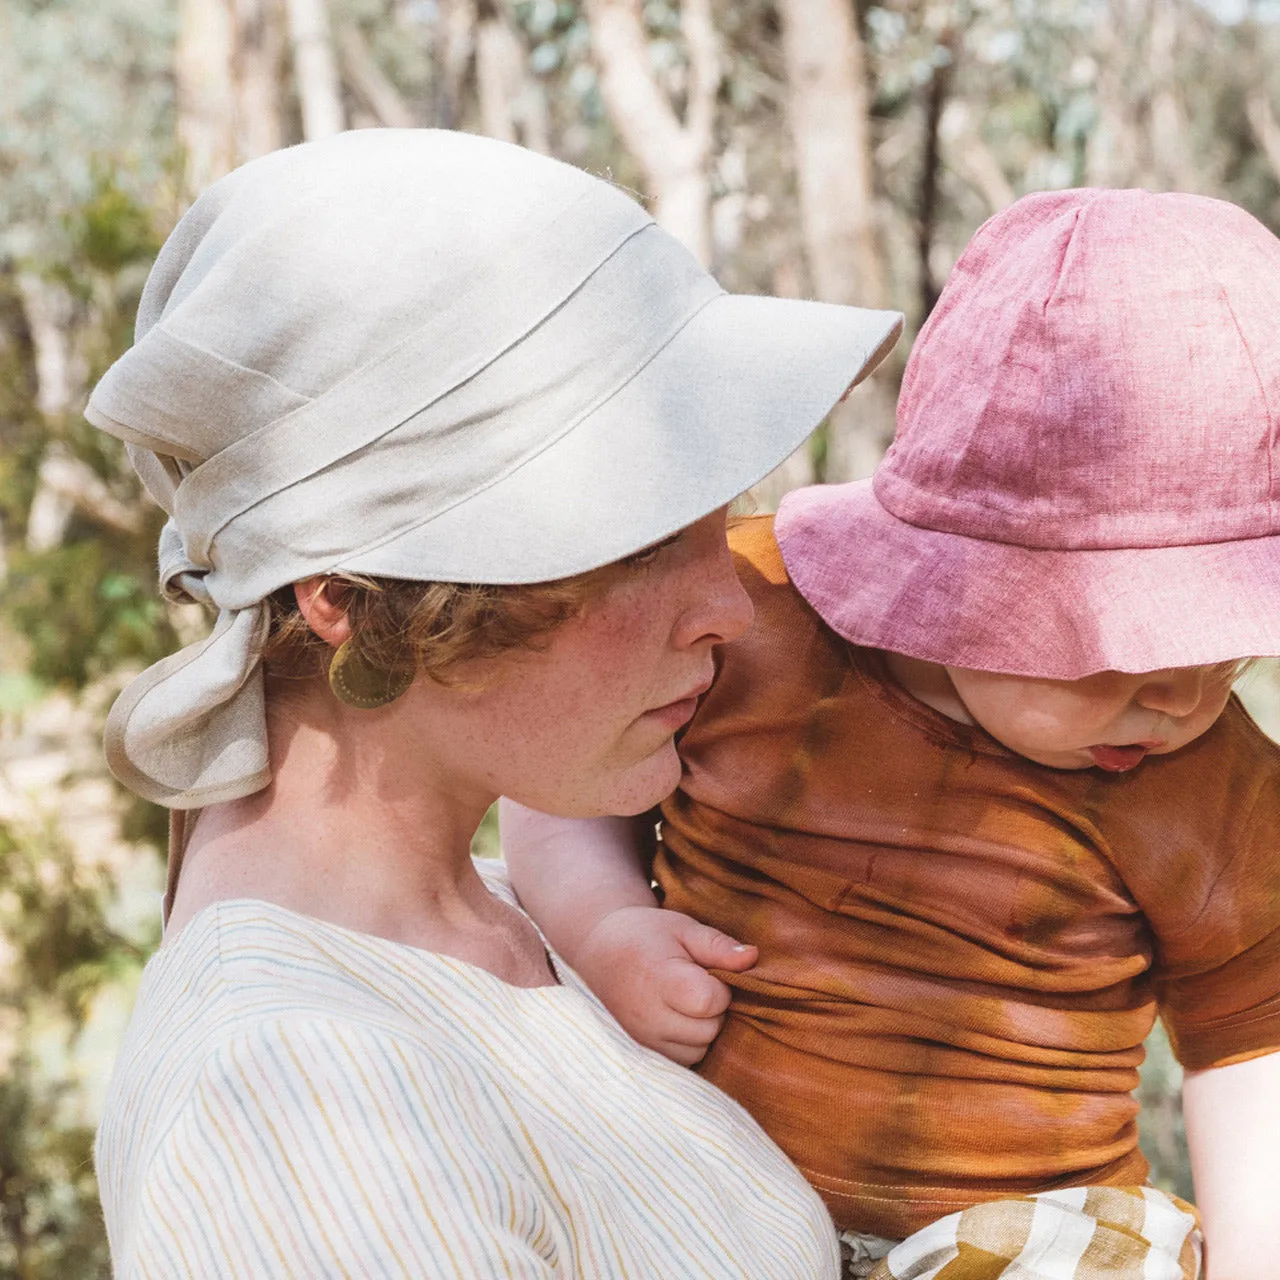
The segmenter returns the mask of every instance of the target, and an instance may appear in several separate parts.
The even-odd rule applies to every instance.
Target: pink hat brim
[[[1104,669],[1135,673],[1280,654],[1280,536],[1176,547],[1087,550],[1039,550],[930,530],[900,521],[879,504],[868,481],[797,489],[782,501],[774,528],[783,559],[796,588],[833,631],[854,644],[897,652],[949,666],[1048,678],[1077,679]]]

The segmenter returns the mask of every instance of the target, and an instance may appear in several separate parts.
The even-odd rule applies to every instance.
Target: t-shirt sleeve
[[[183,1276],[198,1280],[217,1277],[431,1277],[435,1280],[541,1280],[554,1274],[546,1253],[555,1247],[536,1188],[505,1122],[505,1106],[483,1080],[397,1037],[323,1018],[270,1021],[235,1036],[213,1052],[174,1123],[146,1166],[134,1232],[115,1262],[118,1280]]]
[[[1152,818],[1142,865],[1129,867],[1139,886],[1138,900],[1153,927],[1155,989],[1175,1053],[1184,1066],[1199,1070],[1280,1051],[1280,749],[1262,734],[1233,700],[1201,753],[1190,747],[1180,772],[1170,774],[1158,815]]]

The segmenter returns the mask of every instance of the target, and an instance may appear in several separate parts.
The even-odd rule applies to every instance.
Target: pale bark
[[[1190,123],[1178,82],[1177,53],[1179,38],[1179,17],[1173,0],[1153,0],[1148,40],[1148,62],[1152,83],[1149,123],[1153,169],[1159,186],[1189,192],[1199,191],[1204,183],[1203,158],[1192,157],[1189,139]]]
[[[286,0],[293,54],[295,83],[301,108],[304,139],[315,140],[334,135],[345,129],[345,117],[331,27],[325,0]]]
[[[1097,127],[1090,135],[1087,154],[1087,178],[1090,185],[1119,187],[1141,184],[1145,167],[1136,78],[1141,70],[1134,65],[1134,45],[1146,42],[1138,28],[1134,0],[1108,0],[1095,35],[1095,55],[1099,68],[1097,102],[1099,118]]]
[[[33,350],[37,410],[47,418],[56,419],[70,413],[84,393],[86,372],[72,342],[72,330],[75,314],[75,303],[70,293],[61,285],[32,272],[24,271],[17,275],[18,292]]]
[[[547,154],[550,150],[548,113],[545,93],[529,72],[524,46],[513,29],[501,0],[487,0],[481,7],[476,34],[476,74],[481,130],[489,136],[520,144]]]
[[[29,550],[42,551],[58,546],[62,541],[72,516],[78,509],[100,525],[117,532],[132,534],[141,530],[141,512],[116,498],[101,478],[86,464],[70,454],[60,445],[54,444],[47,451],[38,471],[37,487],[29,510],[26,541]]]
[[[1088,178],[1091,184],[1107,186],[1137,186],[1195,191],[1214,185],[1211,174],[1217,162],[1216,157],[1193,154],[1190,136],[1190,120],[1179,82],[1177,53],[1191,14],[1176,0],[1109,0],[1095,35],[1096,60],[1100,68],[1098,83],[1099,128],[1091,136],[1088,155]]]
[[[195,194],[244,161],[279,148],[285,143],[281,86],[284,34],[276,0],[180,0],[178,35],[174,60],[178,137],[185,154],[187,193]]]
[[[237,163],[238,153],[235,129],[235,97],[232,73],[235,26],[232,12],[226,0],[179,0],[178,29],[174,59],[177,137],[185,155],[185,176],[188,190],[194,194],[228,172]]]
[[[1250,95],[1245,106],[1251,127],[1258,143],[1276,175],[1280,178],[1280,126],[1265,90],[1259,89]]]
[[[285,145],[282,84],[285,48],[285,31],[277,0],[234,0],[234,37],[231,58],[235,113],[236,164],[264,155]]]
[[[878,231],[866,53],[852,4],[845,0],[779,0],[789,119],[793,139],[801,231],[812,291],[819,300],[877,308],[888,306],[889,292]],[[893,433],[894,395],[882,378],[872,378],[832,412],[828,421],[825,480],[847,480],[870,474]]]
[[[982,196],[991,214],[1000,212],[1016,199],[1016,193],[997,157],[985,143],[973,122],[973,112],[968,103],[953,99],[944,109],[938,130],[946,166]]]
[[[64,287],[32,273],[21,273],[16,281],[33,350],[36,381],[36,409],[52,423],[68,417],[82,405],[86,389],[87,371],[72,339],[76,303]],[[138,528],[138,513],[115,497],[102,479],[89,466],[72,455],[56,441],[49,446],[39,468],[27,523],[27,546],[33,550],[47,550],[60,544],[73,514],[79,509],[101,524],[116,531],[133,532]]]
[[[687,246],[706,265],[712,258],[709,169],[713,144],[716,98],[723,73],[709,0],[683,0],[680,20],[688,55],[686,110],[682,121],[652,69],[640,0],[585,0],[593,51],[599,70],[601,92],[615,128],[645,174],[657,221]]]
[[[813,483],[816,478],[811,442],[807,439],[803,444],[762,480],[752,487],[750,496],[756,510],[763,513],[776,511],[781,499],[791,490]],[[797,298],[801,296],[801,265],[792,253],[783,251],[775,265],[772,275],[772,292],[776,297]]]
[[[445,128],[458,128],[462,122],[463,87],[475,52],[475,38],[478,21],[476,0],[438,0],[441,30],[439,93],[437,112],[439,123]]]
[[[849,0],[780,0],[790,122],[793,138],[801,227],[813,290],[820,300],[876,307],[886,305],[888,293],[877,230],[866,53]]]
[[[384,127],[411,128],[417,123],[411,110],[397,89],[383,72],[358,26],[347,21],[338,25],[337,38],[342,67],[346,81],[371,112],[377,124]]]

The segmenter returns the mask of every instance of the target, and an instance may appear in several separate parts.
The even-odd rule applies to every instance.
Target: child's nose
[[[1193,667],[1167,670],[1153,673],[1145,680],[1136,697],[1138,704],[1147,709],[1156,711],[1176,719],[1189,715],[1198,707],[1203,697],[1205,684],[1205,668]]]

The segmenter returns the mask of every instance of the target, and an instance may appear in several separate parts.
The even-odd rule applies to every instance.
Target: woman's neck
[[[376,711],[353,711],[304,690],[272,706],[268,727],[274,780],[263,792],[204,810],[191,834],[168,926],[170,936],[211,902],[253,897],[347,928],[468,960],[522,986],[551,980],[544,953],[528,921],[488,894],[470,859],[470,840],[494,795],[450,773],[415,730],[420,721],[394,706]]]

